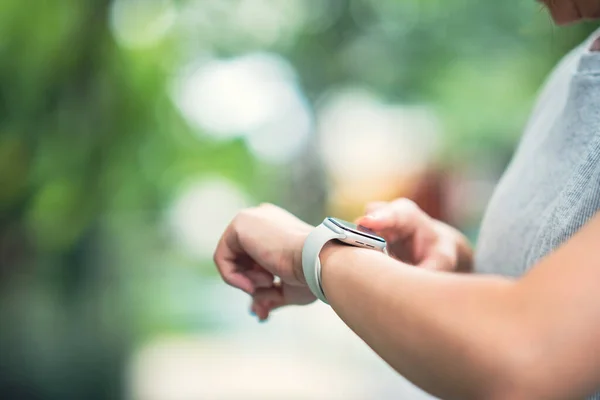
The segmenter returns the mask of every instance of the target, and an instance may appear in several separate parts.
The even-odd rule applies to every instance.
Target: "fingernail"
[[[255,315],[256,317],[256,314],[253,310],[249,310],[249,314],[254,317]]]

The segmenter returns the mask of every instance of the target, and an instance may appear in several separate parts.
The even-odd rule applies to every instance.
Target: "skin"
[[[472,262],[472,249],[466,238],[455,229],[430,217],[417,206],[413,201],[406,199],[398,199],[390,203],[382,202],[374,202],[367,205],[366,209],[367,215],[356,220],[356,224],[364,226],[376,232],[385,238],[388,244],[388,251],[392,257],[409,264],[432,270],[458,272],[471,272],[473,267]]]
[[[597,284],[600,280],[600,260],[595,256],[600,234],[600,214],[596,215],[572,238],[542,260],[520,279],[469,274],[473,266],[472,250],[464,236],[454,229],[429,217],[408,199],[399,199],[389,203],[377,202],[368,205],[366,212],[357,222],[374,230],[386,238],[390,246],[390,257],[374,251],[331,242],[321,251],[323,289],[332,308],[346,324],[399,373],[424,390],[443,399],[566,399],[583,398],[600,388],[600,298]],[[240,212],[226,229],[215,251],[214,260],[222,277],[227,283],[248,293],[252,298],[252,310],[260,320],[266,320],[272,310],[287,305],[309,304],[316,299],[306,286],[301,263],[302,245],[312,227],[275,205],[263,205]],[[547,4],[556,23],[565,24],[600,15],[600,0],[547,0]]]
[[[600,216],[596,216],[569,241],[538,264],[524,278],[513,280],[502,277],[446,272],[448,265],[419,268],[371,250],[331,243],[321,253],[323,287],[331,307],[350,328],[399,373],[426,391],[444,399],[559,399],[582,398],[600,387],[600,359],[596,355],[600,350],[600,303],[596,282],[600,281],[600,261],[594,255],[600,235]],[[259,318],[265,319],[271,309],[285,305],[310,303],[315,298],[306,287],[301,264],[301,251],[304,240],[312,228],[280,208],[268,204],[239,213],[227,229],[215,253],[215,261],[225,281],[249,293]],[[455,241],[455,257],[459,260],[463,240],[457,233],[449,234],[439,241]],[[401,214],[399,208],[390,213],[389,225],[419,217]],[[441,251],[446,256],[445,247],[430,241],[423,260]],[[280,283],[274,283],[274,276],[280,277]],[[387,207],[397,207],[397,201]]]

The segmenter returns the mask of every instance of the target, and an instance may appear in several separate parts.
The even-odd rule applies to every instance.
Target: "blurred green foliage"
[[[263,181],[257,171],[270,168],[255,159],[241,140],[216,141],[189,127],[169,98],[170,78],[182,64],[204,50],[225,58],[257,50],[277,52],[289,60],[296,69],[308,99],[315,103],[325,91],[351,83],[368,87],[391,102],[432,104],[440,114],[446,130],[444,146],[449,159],[495,154],[499,147],[510,152],[521,129],[538,86],[557,59],[590,32],[592,26],[584,25],[557,30],[537,5],[527,1],[358,0],[262,1],[269,7],[285,11],[286,7],[303,9],[301,15],[282,13],[295,18],[277,39],[268,42],[225,23],[242,1],[181,0],[175,3],[182,20],[162,40],[147,48],[130,48],[118,44],[110,28],[111,1],[105,0],[73,0],[26,2],[18,0],[0,1],[0,279],[0,397],[25,399],[120,398],[123,365],[135,341],[159,332],[210,328],[210,317],[202,314],[198,271],[180,266],[193,263],[171,247],[161,228],[164,208],[171,202],[181,184],[192,177],[216,173],[237,182],[256,199],[280,201],[288,188]],[[205,8],[215,14],[213,24],[194,19],[193,11]]]

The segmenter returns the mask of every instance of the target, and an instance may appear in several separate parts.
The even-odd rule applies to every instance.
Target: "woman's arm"
[[[408,266],[371,250],[330,245],[321,253],[324,290],[333,308],[353,330],[398,371],[419,386],[442,398],[475,399],[550,399],[581,398],[600,387],[600,258],[597,253],[600,236],[600,215],[596,217],[563,246],[545,259],[518,282],[496,277],[430,271]],[[311,227],[279,208],[269,204],[240,212],[225,231],[213,257],[225,282],[250,293],[260,319],[267,318],[267,309],[290,304],[307,304],[315,299],[304,281],[301,262],[302,245]],[[275,284],[273,276],[278,276],[281,280]]]
[[[328,245],[321,254],[324,290],[333,309],[355,332],[397,371],[420,387],[442,398],[483,399],[580,398],[594,391],[600,384],[600,260],[597,250],[600,239],[600,217],[596,217],[566,244],[541,262],[525,277],[517,281],[491,276],[479,276],[433,272],[408,266],[373,251],[340,245]]]

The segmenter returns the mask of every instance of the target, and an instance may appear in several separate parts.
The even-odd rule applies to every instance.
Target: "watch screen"
[[[384,239],[371,230],[362,226],[357,225],[353,223],[332,217],[328,217],[329,220],[339,227],[357,234],[368,237],[381,242],[385,242],[385,239]]]

